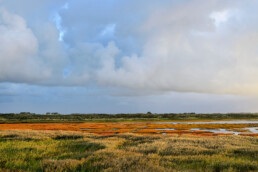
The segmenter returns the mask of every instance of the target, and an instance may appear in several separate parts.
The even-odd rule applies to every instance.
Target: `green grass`
[[[208,137],[186,136],[142,136],[129,134],[123,135],[100,136],[74,132],[62,131],[17,131],[0,131],[0,171],[8,170],[15,171],[111,171],[184,171],[236,171],[240,172],[253,171],[258,171],[258,138],[245,136],[226,136]]]
[[[0,114],[0,123],[39,123],[44,122],[51,123],[62,122],[125,122],[148,121],[157,121],[180,120],[221,120],[226,119],[230,120],[235,119],[239,119],[258,120],[258,113],[236,113],[218,114],[220,113],[212,114],[201,114],[189,113],[173,114],[175,113],[163,114],[140,113],[134,114],[73,114],[65,115],[61,114],[55,115],[35,114],[25,113],[20,114],[16,114],[10,113],[12,114]]]
[[[84,158],[88,156],[93,152],[106,147],[98,143],[93,143],[79,139],[75,135],[72,140],[70,135],[66,135],[65,137],[62,135],[52,138],[37,139],[20,137],[13,135],[5,135],[1,137],[0,152],[1,157],[0,158],[0,168],[5,169],[16,170],[20,169],[23,170],[27,170],[32,171],[30,170],[40,171],[44,168],[44,164],[46,164],[46,160],[50,160],[54,162],[61,160],[73,159],[75,160]],[[67,167],[68,169],[71,167]]]

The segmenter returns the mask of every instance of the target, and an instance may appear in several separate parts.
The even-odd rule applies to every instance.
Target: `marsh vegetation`
[[[22,112],[17,114],[13,113],[0,114],[0,123],[8,123],[12,122],[13,123],[17,122],[19,123],[23,122],[25,123],[30,122],[28,123],[37,122],[117,122],[128,121],[126,122],[135,121],[156,121],[179,120],[214,120],[246,119],[250,120],[251,119],[258,119],[258,113],[232,113],[222,114],[218,113],[210,114],[183,113],[174,113],[158,114],[146,113],[124,114],[70,114],[66,115],[56,113],[36,114],[28,112]]]
[[[258,171],[258,138],[246,136],[221,136],[211,137],[184,135],[141,135],[129,134],[109,135],[105,136],[79,132],[67,131],[52,131],[40,130],[36,131],[30,130],[2,130],[0,133],[0,171],[8,170],[15,171],[112,171],[207,171]]]
[[[258,123],[241,123],[241,120],[240,123],[223,123],[204,123],[192,122],[188,123],[184,122],[180,123],[173,123],[164,122],[166,123],[156,122],[125,122],[107,123],[109,122],[101,123],[22,123],[0,124],[0,130],[55,130],[74,131],[78,131],[86,133],[91,133],[104,135],[108,135],[126,133],[149,134],[181,134],[204,135],[208,135],[213,136],[218,135],[241,134],[247,134],[255,136],[258,136],[258,130],[257,132]]]

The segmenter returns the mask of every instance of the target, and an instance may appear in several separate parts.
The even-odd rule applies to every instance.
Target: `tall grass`
[[[157,171],[244,171],[258,171],[258,138],[245,136],[219,136],[215,137],[179,136],[140,136],[131,134],[103,136],[81,133],[65,131],[27,131],[18,130],[14,131],[0,131],[0,171],[8,170],[15,171],[97,171]]]

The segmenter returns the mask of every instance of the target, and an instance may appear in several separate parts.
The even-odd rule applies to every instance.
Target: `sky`
[[[203,113],[258,112],[258,1],[254,0],[206,0],[99,0],[0,0],[0,113],[21,112],[32,112],[36,113],[57,112],[66,114],[73,113],[144,113],[148,112],[157,113],[181,113],[190,112]]]

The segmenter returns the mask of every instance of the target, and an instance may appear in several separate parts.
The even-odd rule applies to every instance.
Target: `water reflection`
[[[258,124],[258,120],[236,120],[232,121],[207,121],[191,122],[193,121],[189,122],[154,122],[152,123],[161,124]]]
[[[221,128],[222,129],[209,129],[195,128],[191,128],[190,131],[201,131],[215,133],[229,133],[237,135],[243,133],[258,133],[258,127],[250,127],[246,128],[235,128],[233,129],[239,130],[247,130],[245,131],[230,131],[231,129],[230,130]],[[173,128],[165,128],[163,129],[155,129],[157,130],[161,130],[166,131],[177,130]]]

